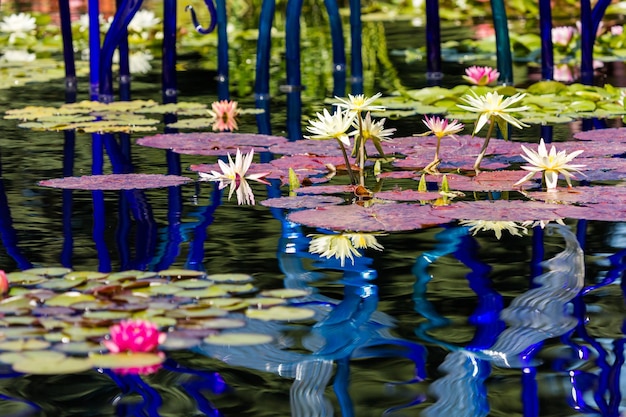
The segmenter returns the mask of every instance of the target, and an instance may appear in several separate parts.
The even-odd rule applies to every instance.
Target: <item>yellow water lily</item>
[[[558,177],[559,173],[563,175],[569,187],[572,187],[571,178],[574,177],[574,171],[583,175],[580,169],[586,166],[584,165],[569,164],[572,160],[583,152],[583,150],[578,150],[574,151],[569,154],[562,150],[558,152],[553,144],[549,152],[542,138],[536,151],[528,148],[522,145],[522,148],[526,155],[521,155],[530,165],[521,166],[522,169],[529,171],[529,173],[513,185],[519,185],[530,179],[536,174],[542,172],[545,180],[547,191],[552,191],[556,190]]]
[[[516,236],[520,237],[528,233],[526,226],[513,221],[500,221],[478,220],[460,220],[458,224],[469,228],[469,232],[474,236],[479,232],[492,231],[495,233],[495,237],[499,240],[501,239],[503,230],[509,232],[512,236]]]

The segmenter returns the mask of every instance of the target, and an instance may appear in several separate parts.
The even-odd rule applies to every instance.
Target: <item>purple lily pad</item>
[[[40,181],[37,185],[55,188],[68,189],[93,190],[121,190],[158,188],[182,185],[192,180],[182,176],[155,174],[110,174],[108,175],[98,175],[60,178]]]
[[[558,214],[565,218],[584,219],[598,221],[621,222],[626,221],[626,207],[622,205],[600,203],[588,206],[561,206],[557,211]]]
[[[442,197],[439,192],[422,192],[414,190],[393,190],[389,191],[385,191],[376,193],[374,197],[385,200],[398,201],[420,201],[435,200]]]
[[[578,186],[570,189],[557,189],[556,191],[544,192],[531,192],[527,194],[530,198],[545,201],[555,201],[563,203],[607,204],[611,204],[616,210],[626,205],[626,187],[600,186],[587,187],[585,186]]]
[[[518,186],[513,185],[528,173],[525,171],[482,171],[479,175],[471,177],[453,174],[446,174],[449,186],[451,190],[469,191],[504,191],[518,189],[534,188],[537,184],[531,180]],[[440,185],[443,180],[443,175],[426,175],[426,182],[436,182]],[[419,180],[419,178],[414,179]]]
[[[353,194],[355,187],[351,185],[329,185],[327,186],[312,186],[302,187],[295,190],[297,194],[309,194],[313,195],[326,194],[333,194],[348,193]]]
[[[588,130],[590,131],[579,132],[574,134],[574,138],[580,140],[588,141],[607,142],[626,142],[626,128],[606,128],[608,129]]]
[[[287,209],[300,209],[304,208],[308,209],[331,205],[343,204],[346,201],[342,198],[333,196],[315,195],[307,195],[303,196],[285,197],[267,199],[261,202],[262,205],[267,207]]]
[[[518,200],[496,200],[492,201],[483,200],[479,201],[459,202],[446,206],[438,207],[438,215],[449,218],[450,220],[457,219],[482,220],[495,221],[519,221],[519,222],[540,220],[545,221],[557,220],[563,217],[556,211],[563,206],[555,204],[550,204],[542,202]]]
[[[177,153],[197,155],[225,155],[228,153],[235,154],[238,147],[243,152],[248,152],[251,148],[256,152],[267,151],[270,146],[286,143],[287,139],[283,137],[257,134],[249,134],[222,132],[221,133],[201,132],[195,132],[193,133],[159,134],[138,139],[137,144],[144,146],[162,149],[169,149]]]
[[[357,205],[330,206],[316,209],[296,211],[286,216],[290,221],[308,226],[340,231],[346,230],[360,232],[397,231],[406,231],[418,229],[448,222],[446,218],[439,215],[437,209],[427,205],[399,203],[391,204],[376,204],[369,207],[364,207]]]

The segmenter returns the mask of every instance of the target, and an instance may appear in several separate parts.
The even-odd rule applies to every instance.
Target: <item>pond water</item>
[[[33,375],[14,372],[9,365],[0,365],[0,415],[5,416],[394,416],[529,416],[620,415],[624,390],[624,294],[622,284],[626,239],[625,223],[564,219],[564,226],[530,227],[527,235],[513,236],[505,231],[500,239],[487,232],[474,235],[454,222],[407,232],[388,233],[377,238],[384,251],[369,250],[345,267],[307,252],[308,235],[317,231],[285,220],[285,210],[254,206],[239,206],[207,182],[138,192],[65,191],[37,186],[37,181],[65,176],[63,133],[24,130],[8,119],[0,121],[0,185],[1,227],[0,268],[10,272],[36,267],[64,266],[79,271],[167,270],[172,268],[198,270],[207,274],[250,273],[257,291],[285,288],[307,289],[309,294],[296,302],[315,311],[314,318],[290,323],[246,319],[245,330],[273,335],[273,343],[243,347],[200,345],[191,349],[169,349],[162,368],[149,376],[120,375],[102,368],[68,375]],[[63,92],[61,81],[0,91],[2,109],[62,103]],[[207,74],[190,70],[179,74],[181,100],[210,102],[216,99]],[[132,146],[135,172],[160,174],[168,172],[165,150]],[[92,169],[90,135],[76,135],[73,175],[88,175]],[[418,88],[426,83],[421,65],[409,67],[398,58],[395,62],[403,84]],[[149,74],[134,84],[135,98],[158,98],[158,74]],[[388,49],[405,46],[417,38],[401,24],[388,26]],[[252,184],[258,201],[286,194],[285,187]],[[214,157],[181,155],[182,174],[195,179],[197,174],[186,171],[188,165],[215,161]],[[404,136],[423,130],[417,118],[390,123]],[[241,116],[241,131],[255,132],[254,116]],[[557,126],[555,138],[566,139],[578,125]],[[275,117],[275,135],[283,132],[280,96]],[[538,127],[513,138],[537,141]],[[398,185],[416,188],[415,181],[399,180]],[[461,74],[462,66],[450,65],[450,74]],[[320,105],[309,101],[306,114]],[[253,105],[241,96],[242,107]],[[132,218],[127,207],[135,205]]]

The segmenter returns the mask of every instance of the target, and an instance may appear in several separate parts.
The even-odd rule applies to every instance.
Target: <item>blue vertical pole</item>
[[[426,77],[430,84],[439,85],[442,78],[443,78],[441,54],[441,41],[440,28],[439,7],[438,0],[426,0],[425,4],[426,10],[426,30],[427,70]]]
[[[287,4],[286,21],[286,72],[287,84],[284,89],[287,95],[287,135],[290,140],[297,140],[302,138],[301,119],[301,92],[302,88],[301,84],[300,51],[300,19],[302,8],[302,0],[288,0]]]
[[[333,77],[334,81],[333,88],[333,95],[341,97],[345,96],[346,82],[346,66],[345,45],[341,18],[336,0],[325,0],[325,4],[329,18],[333,50]]]
[[[591,12],[592,10],[590,0],[581,0],[580,4],[581,12],[580,49],[581,47],[581,84],[592,85],[594,77],[593,62],[593,44],[595,40],[595,34],[593,31],[592,16]]]
[[[363,75],[362,52],[362,33],[361,10],[361,0],[350,0],[350,17],[351,39],[351,74],[352,94],[363,94]]]
[[[269,68],[271,44],[271,31],[273,19],[275,11],[275,0],[263,0],[259,23],[259,32],[257,42],[256,74],[254,91],[256,107],[265,111],[256,116],[258,132],[262,134],[271,134],[270,115],[270,111],[269,72]]]
[[[496,47],[497,67],[500,74],[499,81],[505,85],[512,85],[513,81],[512,58],[508,28],[508,23],[504,4],[504,0],[491,0],[491,4],[496,38]]]
[[[176,19],[177,13],[175,0],[164,0],[163,7],[163,30],[164,36],[163,41],[162,80],[162,98],[164,104],[177,102],[177,94],[176,73],[175,69],[176,61]]]
[[[99,63],[100,51],[100,39],[99,16],[99,4],[98,0],[89,0],[88,3],[89,31],[89,40],[90,66],[90,100],[98,100],[99,88],[99,75],[100,67]]]
[[[221,100],[230,100],[229,87],[229,74],[227,24],[226,5],[224,0],[216,0],[218,40],[218,65],[217,84],[218,98]]]
[[[554,58],[552,36],[552,17],[550,0],[539,0],[540,24],[541,50],[542,78],[545,80],[552,80],[554,75]]]

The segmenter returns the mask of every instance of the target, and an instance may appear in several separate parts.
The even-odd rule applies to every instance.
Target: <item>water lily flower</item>
[[[334,104],[338,107],[344,109],[350,113],[354,115],[359,114],[366,111],[385,111],[385,106],[373,105],[373,103],[383,94],[379,92],[372,96],[373,97],[368,97],[362,94],[353,95],[349,94],[347,99],[334,96],[339,102]]]
[[[553,78],[554,80],[566,83],[570,83],[574,81],[574,74],[572,69],[570,65],[566,64],[559,64],[554,66]]]
[[[215,120],[212,126],[212,131],[233,131],[238,129],[236,118],[239,114],[238,104],[236,101],[224,100],[212,102],[212,110],[208,110],[209,115]]]
[[[9,289],[9,284],[7,276],[4,270],[0,270],[0,295],[3,295],[7,293]]]
[[[27,52],[26,50],[5,50],[3,55],[0,57],[0,61],[7,62],[33,62],[36,58],[36,54]]]
[[[237,148],[236,156],[234,162],[229,152],[228,155],[228,165],[221,160],[217,160],[222,172],[213,171],[210,173],[199,173],[200,180],[219,182],[219,189],[222,189],[230,185],[229,196],[228,194],[229,201],[235,191],[236,192],[238,204],[243,204],[254,205],[255,201],[253,192],[247,180],[252,180],[266,184],[270,184],[262,178],[269,174],[269,172],[246,175],[253,159],[254,149],[248,155],[242,155],[241,151]]]
[[[149,72],[152,68],[151,61],[155,57],[148,51],[136,51],[129,54],[129,70],[131,74],[145,74]],[[119,63],[119,54],[118,50],[115,50],[113,56],[113,62],[117,64]]]
[[[624,31],[624,27],[621,25],[613,25],[615,26],[611,26],[610,31],[611,35],[614,36],[620,36],[622,35]]]
[[[508,125],[509,123],[518,128],[528,127],[529,125],[523,123],[510,114],[514,112],[522,112],[528,110],[529,106],[510,107],[523,99],[526,94],[517,93],[511,97],[506,97],[496,92],[489,92],[484,95],[478,96],[474,91],[470,91],[471,95],[464,96],[460,99],[469,105],[456,105],[461,108],[473,112],[479,113],[479,117],[474,127],[473,135],[480,131],[485,124],[490,123],[489,128],[482,147],[474,165],[475,172],[479,174],[480,163],[484,156],[495,125],[498,125],[504,137],[508,138]]]
[[[331,115],[327,109],[323,109],[323,113],[316,113],[317,120],[313,119],[309,120],[310,126],[305,127],[307,131],[314,135],[303,137],[314,140],[322,140],[335,139],[339,142],[347,146],[350,146],[350,140],[347,132],[350,128],[354,119],[354,115],[353,115],[337,110]]]
[[[460,220],[458,224],[469,228],[469,232],[474,236],[478,233],[484,231],[493,231],[497,239],[500,240],[502,236],[502,232],[505,231],[509,232],[513,236],[523,237],[523,234],[528,234],[527,228],[526,226],[513,221],[501,221],[479,220]]]
[[[436,168],[441,161],[439,157],[440,143],[441,139],[445,136],[450,136],[452,137],[457,133],[463,130],[464,124],[460,123],[457,119],[450,121],[447,119],[436,116],[430,117],[425,115],[423,122],[430,131],[419,135],[422,136],[431,134],[437,136],[437,142],[434,159],[424,170],[427,172],[436,171]]]
[[[344,267],[346,258],[349,258],[354,265],[354,257],[360,257],[362,256],[358,249],[372,248],[381,251],[385,248],[377,242],[376,236],[381,234],[371,233],[363,233],[345,232],[347,233],[329,234],[313,234],[308,236],[312,238],[309,244],[309,253],[318,254],[322,257],[329,258],[333,257],[340,260],[341,267]]]
[[[556,27],[552,28],[551,33],[552,40],[553,44],[558,46],[567,47],[570,43],[574,35],[577,31],[575,27],[567,26]]]
[[[362,140],[366,141],[371,140],[376,148],[380,155],[384,157],[384,152],[381,145],[381,141],[385,141],[390,142],[392,136],[396,130],[395,128],[385,129],[384,126],[386,119],[384,118],[374,122],[371,117],[371,113],[367,112],[366,116],[362,119],[361,128],[360,130],[358,124],[355,120],[352,125],[357,129],[348,134],[356,137],[355,144],[353,151],[353,156],[355,155],[357,150],[360,146],[360,141]]]
[[[151,322],[144,320],[124,320],[110,327],[110,337],[102,342],[107,349],[112,353],[129,352],[133,353],[142,352],[155,352],[160,344],[164,342],[166,338],[166,334],[159,331],[157,325]]]
[[[36,25],[35,18],[27,13],[20,13],[18,14],[14,14],[4,17],[0,23],[0,32],[9,33],[9,44],[14,44],[17,38],[25,38],[28,33],[36,29]]]
[[[530,179],[537,173],[542,172],[546,183],[547,191],[555,191],[557,186],[558,175],[561,174],[565,177],[568,187],[572,187],[571,180],[574,176],[572,172],[577,172],[583,175],[580,169],[586,165],[581,165],[569,164],[574,158],[583,152],[583,150],[578,150],[573,152],[568,155],[564,150],[558,152],[553,144],[549,152],[542,138],[536,151],[529,149],[522,145],[522,148],[526,155],[521,155],[530,165],[521,166],[521,168],[530,172],[513,185],[519,185]]]
[[[474,85],[484,86],[489,84],[497,80],[500,74],[497,70],[491,67],[485,66],[472,66],[465,69],[466,75],[462,76],[465,80]]]
[[[133,17],[131,21],[128,26],[128,32],[142,33],[153,28],[160,23],[160,19],[156,17],[154,12],[148,10],[142,9],[137,12]]]

